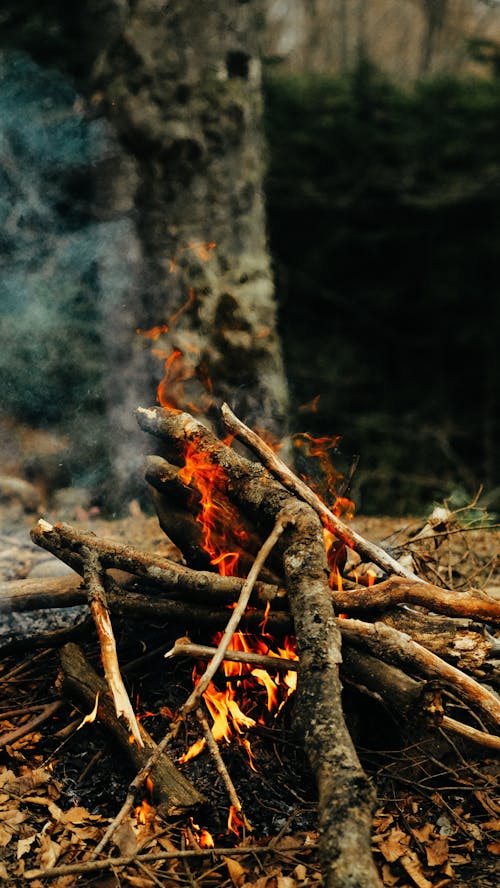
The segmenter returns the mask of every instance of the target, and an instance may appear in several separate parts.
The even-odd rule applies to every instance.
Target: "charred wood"
[[[117,716],[105,682],[101,679],[76,645],[68,644],[61,651],[61,665],[63,673],[63,691],[70,700],[91,710],[99,694],[97,718],[109,732],[132,766],[137,770],[145,764],[156,748],[156,744],[141,724],[140,729],[144,745],[140,747],[137,743],[131,743],[129,729]],[[164,753],[152,771],[155,800],[165,806],[166,813],[174,813],[179,809],[188,808],[201,803],[204,799],[198,792],[175,767]]]

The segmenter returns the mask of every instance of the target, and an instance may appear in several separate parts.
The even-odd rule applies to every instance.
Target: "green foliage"
[[[498,361],[500,250],[500,89],[496,81],[443,79],[421,84],[406,92],[390,84],[365,62],[352,76],[341,79],[268,77],[266,87],[269,158],[268,193],[271,245],[276,265],[286,359],[296,408],[293,426],[317,433],[343,434],[345,451],[362,455],[355,497],[363,511],[414,512],[462,485],[471,495],[481,482],[488,489],[500,485],[498,461],[494,458],[498,429]],[[298,413],[298,407],[320,394],[319,408],[316,414]]]

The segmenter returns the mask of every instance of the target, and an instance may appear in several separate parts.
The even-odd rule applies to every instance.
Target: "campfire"
[[[116,858],[104,856],[109,843],[131,813],[147,825],[159,804],[167,814],[184,810],[196,854],[219,853],[208,830],[196,823],[205,801],[201,792],[182,772],[183,765],[202,753],[213,762],[214,777],[223,781],[227,800],[227,833],[237,854],[252,846],[252,824],[223,757],[226,744],[239,743],[251,769],[258,768],[252,748],[252,728],[261,724],[270,732],[282,708],[293,705],[294,723],[315,778],[318,802],[319,850],[324,884],[333,887],[382,885],[370,848],[376,797],[345,723],[341,683],[351,683],[405,720],[409,735],[434,731],[487,750],[500,750],[500,700],[487,684],[488,659],[499,645],[490,628],[500,622],[500,603],[484,594],[457,593],[430,582],[385,549],[355,531],[344,516],[351,506],[344,496],[336,497],[330,509],[304,480],[296,476],[271,447],[223,405],[220,417],[228,434],[222,439],[198,419],[172,406],[138,409],[138,425],[158,442],[162,454],[149,457],[146,474],[161,527],[183,556],[178,562],[59,523],[40,520],[32,532],[33,541],[72,567],[83,579],[81,586],[70,578],[57,581],[59,600],[70,605],[87,599],[98,636],[105,678],[99,677],[76,644],[68,643],[61,650],[63,692],[106,726],[133,763],[136,772],[122,805],[86,863],[26,872],[27,879],[68,875]],[[164,652],[168,666],[180,657],[193,659],[193,687],[187,699],[170,716],[170,727],[159,743],[152,739],[134,710],[122,678],[112,626],[115,615],[184,627],[184,634]],[[197,740],[188,743],[178,761],[171,754],[187,723],[196,725]],[[395,858],[410,875],[418,870],[407,846]],[[200,625],[213,639],[209,645],[190,640]],[[41,589],[24,593],[26,609],[42,597]]]

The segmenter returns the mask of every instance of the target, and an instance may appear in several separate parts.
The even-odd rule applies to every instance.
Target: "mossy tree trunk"
[[[185,408],[190,400],[208,402],[207,391],[212,384],[215,401],[228,400],[249,420],[281,434],[286,413],[287,393],[276,327],[276,312],[267,243],[263,195],[264,149],[261,131],[261,91],[258,40],[261,19],[259,0],[244,3],[217,0],[201,5],[195,0],[179,0],[169,4],[140,0],[123,15],[110,43],[101,47],[91,75],[94,99],[110,120],[123,149],[125,160],[106,172],[112,202],[134,182],[134,208],[145,270],[136,302],[136,325],[143,329],[166,323],[170,326],[158,344],[166,356],[179,351],[170,371],[174,385],[168,385],[168,400]],[[154,388],[147,372],[151,343],[138,337],[115,336],[121,318],[109,316],[110,354],[117,357],[113,383],[112,416],[123,426],[123,406],[154,399]],[[130,476],[131,440],[125,435],[120,460]],[[170,324],[169,319],[187,302],[187,308]],[[130,350],[129,362],[124,361],[123,348]],[[156,362],[158,380],[163,368]]]

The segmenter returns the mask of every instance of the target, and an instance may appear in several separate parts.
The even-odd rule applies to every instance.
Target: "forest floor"
[[[185,774],[209,800],[193,817],[165,815],[145,800],[120,828],[109,853],[133,857],[138,851],[161,852],[193,851],[195,856],[133,863],[126,867],[49,878],[27,877],[30,870],[86,860],[122,804],[132,773],[97,722],[82,725],[83,713],[65,701],[45,720],[16,736],[16,732],[60,698],[58,646],[36,641],[46,633],[82,621],[85,607],[0,616],[0,875],[8,884],[40,886],[99,885],[171,886],[297,888],[321,884],[316,851],[315,793],[307,764],[292,727],[293,703],[285,706],[279,718],[253,732],[254,771],[239,743],[222,750],[254,831],[236,839],[226,829],[227,803],[224,790],[213,778],[213,769],[202,755],[185,766]],[[446,885],[497,888],[500,883],[500,762],[493,752],[459,744],[437,731],[412,740],[384,709],[346,690],[346,713],[363,765],[377,786],[379,805],[374,818],[373,849],[385,886],[439,888]],[[108,522],[89,506],[86,491],[70,488],[52,491],[28,484],[18,462],[13,461],[0,483],[0,583],[27,578],[42,579],[65,574],[69,569],[30,541],[29,530],[41,516],[52,522],[63,520],[103,536],[171,557],[176,553],[155,519],[144,514],[134,501],[126,517]],[[167,673],[163,653],[185,627],[130,625],[121,619],[114,629],[131,696],[150,733],[159,741],[166,731],[172,714],[190,691],[192,665],[180,661]],[[484,527],[484,517],[474,508],[457,517],[454,532],[436,536],[418,552],[435,581],[452,588],[478,588],[500,599],[500,537],[497,529]],[[396,549],[425,527],[425,519],[359,516],[353,525],[372,541],[387,541]],[[197,856],[207,829],[227,852],[218,856]],[[190,724],[170,752],[175,761],[196,737],[196,727]],[[90,660],[99,668],[98,645],[88,627],[80,640]],[[252,850],[244,856],[232,856],[233,848],[252,842]]]

